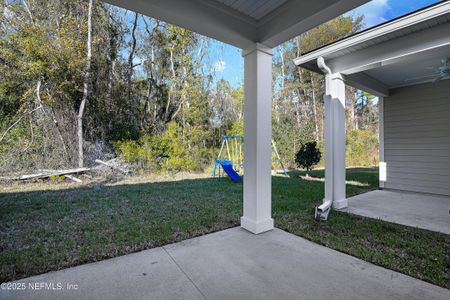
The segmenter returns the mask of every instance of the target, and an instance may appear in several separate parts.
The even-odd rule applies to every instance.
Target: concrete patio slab
[[[31,290],[8,292],[4,290],[0,292],[0,298],[7,299],[178,299],[378,299],[450,299],[450,291],[387,269],[382,268],[311,242],[278,229],[258,235],[254,235],[240,228],[233,228],[163,247],[100,262],[28,278],[18,282],[57,282],[78,284],[78,290],[44,291],[37,292]]]
[[[348,198],[348,208],[341,210],[351,213],[359,215],[414,227],[450,234],[450,197],[430,194],[387,190],[376,190]]]
[[[24,279],[13,283],[25,283],[25,290],[11,291],[0,289],[0,299],[92,299],[194,299],[202,299],[202,295],[168,255],[163,248],[157,248],[115,258],[49,273]],[[55,288],[59,284],[65,289],[55,290],[42,287],[42,283],[52,284]],[[29,284],[38,286],[41,290],[32,290]],[[69,290],[68,285],[77,285]]]

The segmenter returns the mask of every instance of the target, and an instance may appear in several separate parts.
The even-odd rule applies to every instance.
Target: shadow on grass
[[[62,189],[48,190],[49,186],[38,186],[38,191],[10,192],[0,194],[0,280],[5,281],[117,256],[174,242],[239,225],[239,220],[242,213],[242,183],[233,183],[227,178],[202,178],[160,182],[110,185],[102,184],[72,188],[66,186]],[[273,207],[275,216],[294,211],[310,216],[315,206],[323,197],[323,182],[304,182],[297,177],[302,172],[290,172],[290,178],[279,176],[273,176]]]
[[[236,226],[242,213],[242,184],[230,183],[227,178],[217,179],[201,179],[166,182],[131,184],[109,186],[105,185],[54,190],[5,193],[0,194],[0,280],[5,281],[125,254],[166,244]]]
[[[415,277],[446,288],[450,288],[450,273],[448,268],[450,264],[450,256],[448,255],[450,247],[450,235],[430,231],[363,217],[339,211],[331,211],[328,222],[318,222],[313,219],[314,206],[322,202],[324,183],[320,181],[301,180],[298,176],[303,176],[307,173],[294,171],[289,174],[293,180],[285,181],[281,184],[273,184],[273,213],[277,227],[322,245],[351,255],[381,266]],[[348,197],[378,188],[378,169],[353,168],[347,170],[347,177],[346,192]],[[324,170],[314,170],[308,174],[318,178],[324,178]],[[301,201],[293,201],[289,194],[300,196]],[[280,179],[274,178],[273,182]],[[298,183],[294,184],[294,178]]]

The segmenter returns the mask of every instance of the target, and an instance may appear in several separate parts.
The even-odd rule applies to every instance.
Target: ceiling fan
[[[409,78],[405,80],[405,82],[424,81],[432,80],[432,84],[441,80],[450,78],[450,58],[446,58],[448,59],[442,59],[442,66],[435,68],[430,68],[434,70],[434,74],[423,76]]]

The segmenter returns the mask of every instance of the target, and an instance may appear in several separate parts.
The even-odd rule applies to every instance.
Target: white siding
[[[385,188],[450,195],[450,79],[432,84],[431,83],[401,88],[393,90],[391,96],[384,98],[384,157],[387,164],[387,180],[384,185]]]

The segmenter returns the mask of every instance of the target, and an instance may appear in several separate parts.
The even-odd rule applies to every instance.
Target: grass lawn
[[[142,178],[138,180],[131,179],[112,185],[97,184],[92,186],[68,185],[20,185],[3,188],[0,197],[0,282],[7,281],[62,268],[100,260],[166,244],[238,225],[242,210],[242,183],[231,183],[228,179],[194,178],[174,181],[151,182]],[[313,218],[314,207],[323,200],[323,182],[302,180],[297,177],[302,172],[292,172],[290,178],[273,176],[273,214],[277,227],[315,242],[365,260],[450,289],[450,236],[428,231],[333,211],[326,222],[316,222]],[[347,195],[354,195],[378,187],[378,175],[376,171],[365,169],[348,169],[347,174]],[[311,175],[323,177],[323,171],[314,171]]]

